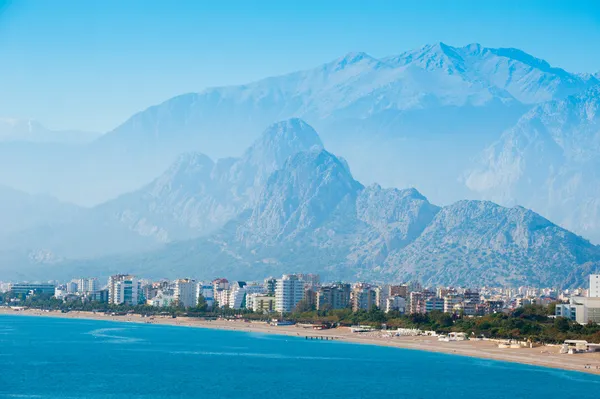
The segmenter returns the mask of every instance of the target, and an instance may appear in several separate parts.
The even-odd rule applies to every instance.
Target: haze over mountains
[[[166,172],[146,187],[91,209],[80,210],[59,220],[10,235],[3,241],[0,256],[21,256],[19,268],[2,273],[25,273],[43,276],[89,273],[103,275],[124,270],[151,276],[195,275],[206,278],[225,273],[234,278],[258,278],[265,275],[282,273],[291,268],[320,273],[326,278],[358,278],[396,281],[416,279],[429,283],[469,284],[475,282],[487,284],[550,284],[579,283],[583,277],[581,271],[600,267],[600,248],[524,208],[505,208],[489,202],[463,201],[441,208],[432,204],[415,189],[385,189],[378,185],[365,186],[354,179],[347,163],[324,149],[317,133],[304,121],[293,119],[274,124],[239,158],[213,161],[205,155],[194,153],[182,155]]]
[[[270,78],[245,85],[209,89],[179,96],[136,114],[120,126],[89,143],[40,142],[36,140],[0,140],[0,183],[28,193],[44,193],[91,208],[72,207],[70,215],[56,219],[41,217],[17,231],[11,228],[0,248],[0,263],[5,259],[31,264],[64,265],[66,271],[84,264],[73,260],[87,258],[86,267],[99,267],[94,258],[112,256],[97,262],[130,265],[131,272],[142,263],[160,275],[160,260],[168,262],[175,271],[199,266],[208,273],[219,264],[227,264],[232,274],[278,271],[297,263],[299,271],[313,268],[334,277],[356,275],[372,278],[414,278],[439,283],[445,274],[457,283],[471,277],[492,282],[521,282],[577,280],[577,271],[597,266],[597,247],[516,204],[524,206],[585,237],[600,242],[598,218],[600,135],[598,126],[599,76],[570,73],[516,49],[491,49],[474,44],[458,48],[439,43],[379,60],[364,53],[352,53],[313,69]],[[489,199],[510,209],[487,202],[459,201],[466,199]],[[374,183],[387,187],[417,187],[409,190],[384,189]],[[420,192],[443,206],[432,205]],[[159,251],[137,256],[139,251]],[[302,257],[296,256],[302,243]]]
[[[68,144],[72,145],[90,143],[101,135],[97,133],[70,130],[64,131],[53,131],[43,126],[37,121],[33,120],[29,120],[5,118],[0,118],[0,142],[14,142],[45,143]]]

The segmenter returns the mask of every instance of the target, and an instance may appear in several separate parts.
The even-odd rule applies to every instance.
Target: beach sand
[[[116,316],[110,316],[102,313],[82,312],[75,311],[67,313],[55,312],[46,312],[32,309],[17,311],[7,308],[0,308],[0,314],[28,316],[57,317],[61,318],[98,320],[204,328],[283,335],[301,337],[308,337],[314,339],[331,339],[345,342],[386,346],[443,353],[526,364],[561,369],[578,371],[600,375],[600,353],[559,354],[559,346],[539,346],[532,348],[514,348],[500,349],[497,342],[490,340],[477,340],[442,342],[438,341],[436,337],[420,336],[409,336],[397,337],[385,332],[353,333],[346,327],[324,330],[316,330],[299,326],[272,326],[266,323],[222,320],[207,321],[194,318],[182,317],[175,318],[167,317],[155,317],[151,320],[138,315]]]

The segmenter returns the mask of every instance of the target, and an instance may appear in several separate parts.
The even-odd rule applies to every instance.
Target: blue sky
[[[600,1],[459,1],[355,1],[351,0],[207,1],[108,0],[102,1],[1,1],[0,38],[2,89],[0,93],[0,116],[33,118],[52,128],[71,128],[100,131],[110,130],[136,112],[175,95],[212,86],[244,83],[269,76],[312,67],[353,51],[365,51],[375,56],[385,56],[438,41],[457,46],[477,42],[489,47],[516,47],[575,73],[600,71]]]

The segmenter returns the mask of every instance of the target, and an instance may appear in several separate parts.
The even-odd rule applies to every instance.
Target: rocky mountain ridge
[[[292,141],[304,143],[270,174],[247,200],[247,205],[221,227],[209,235],[170,243],[159,249],[139,254],[123,255],[86,262],[74,261],[65,263],[65,270],[100,270],[103,274],[120,269],[147,275],[192,275],[207,279],[225,273],[232,278],[250,279],[268,275],[296,271],[321,273],[325,279],[354,279],[404,281],[416,279],[428,284],[551,285],[581,284],[586,272],[600,269],[600,248],[523,207],[508,208],[484,201],[464,200],[442,208],[434,205],[415,189],[385,189],[377,185],[364,186],[354,179],[347,164],[318,145],[308,145],[321,142],[313,138],[307,142],[298,139],[315,131],[304,127],[302,134],[292,135]],[[204,157],[190,157],[183,172],[192,171],[194,176],[212,176],[216,166]],[[202,179],[188,179],[186,173],[168,174],[176,184],[164,184],[180,193],[190,182],[202,198],[206,198]],[[255,182],[260,173],[255,167],[255,174],[244,174],[243,182]],[[267,145],[271,154],[278,153],[281,143],[275,146]]]

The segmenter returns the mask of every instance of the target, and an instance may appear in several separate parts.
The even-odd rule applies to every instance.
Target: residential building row
[[[426,288],[415,282],[395,285],[358,282],[353,284],[344,282],[322,283],[317,274],[286,274],[278,278],[269,277],[260,282],[230,281],[224,278],[218,278],[210,282],[198,281],[188,278],[173,280],[148,281],[129,274],[110,275],[106,285],[101,285],[97,277],[77,278],[63,284],[43,283],[0,283],[2,290],[24,295],[35,293],[51,294],[66,301],[77,300],[133,305],[145,304],[157,307],[180,306],[186,308],[196,307],[201,296],[207,308],[251,309],[256,312],[268,312],[288,313],[300,308],[321,310],[342,309],[363,310],[368,311],[376,307],[386,312],[411,313],[427,313],[436,311],[474,316],[504,311],[531,304],[546,305],[557,302],[555,316],[568,318],[581,323],[600,322],[600,274],[589,275],[589,285],[585,288],[561,291],[549,288],[524,287],[512,288],[481,287],[477,289],[448,287]]]

